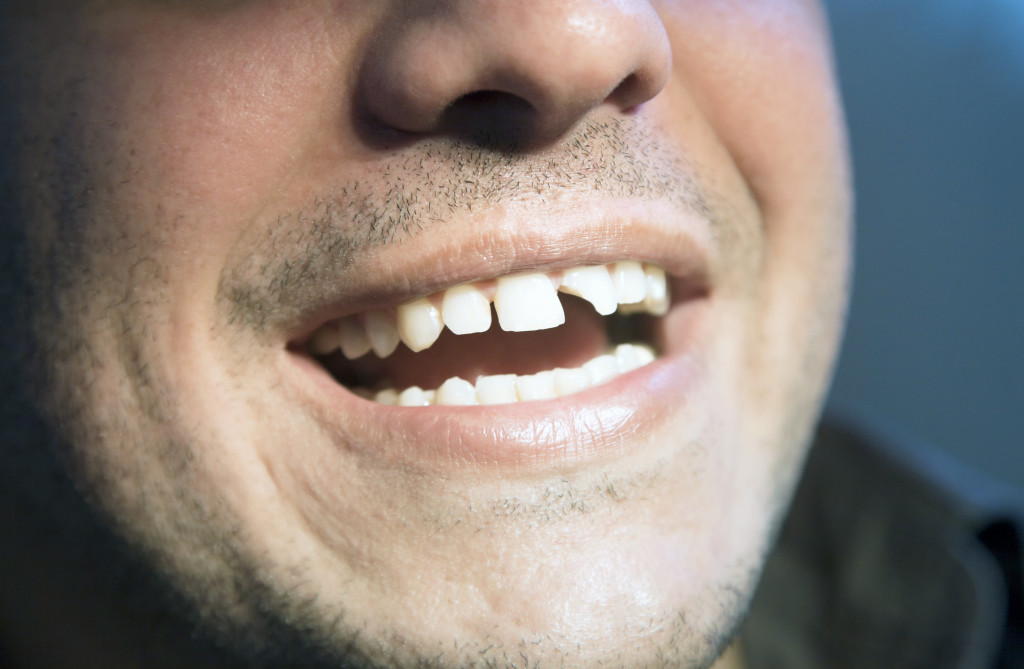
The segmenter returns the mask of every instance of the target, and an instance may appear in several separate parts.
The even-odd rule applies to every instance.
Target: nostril
[[[533,136],[538,120],[538,113],[534,106],[523,97],[501,90],[479,90],[462,95],[449,105],[440,116],[440,130],[446,134],[485,148],[506,151],[519,149]]]

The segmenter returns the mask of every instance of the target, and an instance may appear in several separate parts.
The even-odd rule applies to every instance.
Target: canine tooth
[[[389,356],[396,348],[400,339],[398,331],[392,316],[389,312],[379,310],[366,313],[365,318],[365,330],[372,349],[377,356],[381,358]]]
[[[553,372],[546,371],[531,375],[518,376],[515,382],[517,394],[520,401],[552,399],[556,397]]]
[[[402,391],[398,396],[398,406],[429,406],[430,402],[425,392],[419,386],[412,386]]]
[[[648,312],[657,316],[662,316],[667,313],[669,305],[669,296],[666,275],[663,269],[654,265],[645,265],[644,270],[646,282],[646,292],[644,300],[644,304]]]
[[[573,368],[569,369],[561,368],[557,368],[553,371],[555,391],[559,397],[567,396],[585,389],[591,386],[590,376],[587,371],[581,368]]]
[[[613,378],[619,375],[619,368],[617,360],[614,355],[606,354],[597,357],[585,363],[582,367],[589,374],[592,385],[597,385]]]
[[[545,274],[536,273],[498,278],[494,302],[501,328],[506,331],[521,332],[552,328],[564,323],[565,317],[560,301],[550,279]]]
[[[476,383],[476,391],[477,399],[480,405],[490,405],[517,402],[516,381],[516,375],[512,374],[479,376]]]
[[[601,315],[611,315],[617,308],[616,290],[606,266],[585,266],[563,272],[561,287],[563,291],[580,297],[590,302]]]
[[[309,343],[309,348],[312,353],[316,355],[321,355],[329,353],[335,350],[338,346],[339,340],[337,328],[335,323],[329,323],[322,326],[315,331],[311,337]]]
[[[444,324],[454,333],[460,335],[487,331],[491,324],[491,310],[489,301],[482,291],[470,284],[466,284],[453,287],[445,291],[442,306],[442,315]]]
[[[636,346],[629,344],[621,344],[615,348],[615,356],[619,369],[620,373],[625,373],[634,370],[641,366],[640,359],[636,350]]]
[[[345,357],[351,360],[362,356],[371,350],[371,345],[365,330],[354,317],[347,317],[340,320],[337,328],[339,339],[340,347]]]
[[[611,275],[612,281],[615,288],[617,301],[622,304],[630,304],[642,302],[646,294],[646,280],[642,265],[635,261],[624,261],[613,264]]]
[[[436,341],[444,327],[440,311],[425,297],[398,306],[396,314],[398,332],[401,339],[409,349],[415,352],[421,351],[429,347]]]
[[[445,381],[436,391],[435,403],[438,405],[460,406],[477,405],[476,391],[473,385],[467,381],[459,377],[452,377]]]
[[[397,405],[399,394],[393,389],[387,389],[377,392],[374,396],[374,401],[380,404],[391,405]]]

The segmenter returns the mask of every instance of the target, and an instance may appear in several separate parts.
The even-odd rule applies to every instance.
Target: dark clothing
[[[1023,500],[1013,491],[964,471],[940,456],[887,432],[826,420],[809,457],[806,471],[776,548],[767,565],[742,634],[743,652],[752,669],[864,669],[1024,667],[1024,579],[1022,575]]]

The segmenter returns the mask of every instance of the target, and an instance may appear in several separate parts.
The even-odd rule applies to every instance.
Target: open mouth
[[[493,405],[560,398],[603,384],[657,359],[656,322],[669,311],[671,300],[666,272],[657,265],[629,260],[609,264],[584,266],[550,272],[519,274],[461,284],[401,304],[344,316],[319,326],[301,346],[343,386],[362,397],[386,405],[417,406]]]

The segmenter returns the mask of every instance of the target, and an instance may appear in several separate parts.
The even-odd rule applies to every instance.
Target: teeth
[[[473,385],[467,381],[459,377],[452,377],[439,387],[436,394],[436,404],[441,405],[456,405],[465,406],[478,404],[477,399],[476,391]]]
[[[587,388],[591,386],[590,376],[588,372],[581,368],[574,368],[568,369],[562,368],[558,368],[553,371],[555,392],[559,396],[566,396]]]
[[[549,274],[535,273],[502,277],[493,282],[469,283],[452,287],[438,294],[418,298],[391,309],[373,310],[359,316],[352,315],[327,323],[312,334],[308,343],[308,350],[315,355],[326,355],[339,348],[348,359],[357,359],[372,350],[380,358],[388,357],[402,340],[414,353],[431,347],[446,326],[453,334],[461,335],[488,331],[492,321],[490,302],[493,298],[500,327],[506,331],[519,332],[553,328],[564,323],[565,316],[557,291],[575,295],[591,303],[600,315],[644,312],[659,316],[666,315],[671,301],[665,271],[658,266],[632,261],[621,261],[609,265],[583,266]]]
[[[622,343],[611,353],[598,356],[578,368],[566,369],[562,368],[521,376],[511,374],[479,376],[475,385],[459,377],[453,377],[444,382],[436,391],[413,386],[400,392],[393,389],[384,389],[371,396],[379,404],[408,407],[492,405],[551,399],[567,396],[606,382],[655,361],[656,357],[652,349],[644,345]],[[353,389],[354,393],[368,398],[372,393],[363,389]]]
[[[313,354],[318,355],[329,353],[337,348],[339,343],[339,334],[338,329],[331,324],[320,328],[313,333],[309,343],[309,349]]]
[[[444,324],[455,334],[460,335],[487,331],[491,324],[491,310],[489,301],[482,291],[471,284],[465,284],[448,289],[443,296],[442,313]]]
[[[397,400],[398,405],[407,407],[418,406],[430,406],[431,403],[426,393],[419,386],[413,386],[406,389],[399,394]]]
[[[646,294],[644,300],[644,305],[651,314],[658,316],[663,316],[668,312],[669,304],[669,299],[666,275],[662,268],[652,265],[647,265],[644,269],[646,288]]]
[[[536,273],[498,278],[494,302],[501,328],[506,331],[519,332],[553,328],[564,323],[564,312],[556,291],[547,275]]]
[[[555,390],[554,375],[553,371],[547,371],[532,375],[518,376],[515,382],[517,394],[519,401],[525,401],[551,399],[557,397]]]
[[[341,352],[350,360],[360,357],[370,351],[371,345],[365,330],[354,317],[348,317],[340,320],[337,331],[339,336]]]
[[[479,404],[484,405],[511,403],[518,401],[516,386],[516,375],[512,374],[483,376],[477,378],[476,391]]]
[[[631,304],[643,302],[647,291],[646,279],[642,265],[638,262],[632,261],[616,262],[612,269],[611,276],[618,302],[624,304]]]
[[[398,332],[401,339],[411,351],[417,352],[430,347],[438,338],[444,327],[440,311],[426,298],[421,298],[404,304],[398,307],[396,315]]]
[[[601,315],[610,315],[615,311],[618,305],[616,297],[616,291],[606,266],[589,266],[567,271],[563,274],[561,288],[565,292],[578,296],[590,302]]]
[[[398,345],[400,337],[395,323],[391,314],[380,310],[366,313],[365,318],[365,329],[371,348],[378,357],[383,358],[391,354]]]
[[[605,382],[620,374],[617,360],[614,355],[607,354],[599,356],[584,364],[583,368],[590,376],[591,385],[597,385]]]

